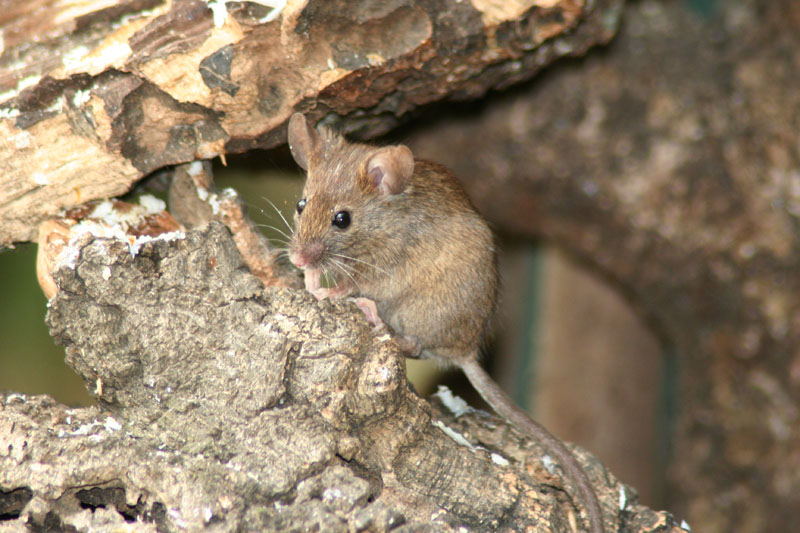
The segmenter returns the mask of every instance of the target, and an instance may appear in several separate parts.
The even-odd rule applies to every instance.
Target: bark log
[[[706,13],[679,2],[639,2],[628,8],[622,31],[609,50],[573,65],[560,67],[538,79],[536,85],[483,108],[481,113],[446,113],[408,133],[416,153],[445,162],[463,180],[481,210],[499,229],[519,235],[546,237],[610,279],[643,312],[678,361],[679,385],[673,399],[677,415],[671,447],[671,492],[667,507],[700,531],[787,531],[796,527],[800,508],[800,253],[800,155],[797,132],[800,121],[800,73],[799,5],[788,1],[722,2]]]
[[[47,320],[54,338],[65,346],[68,361],[98,399],[98,406],[71,410],[46,398],[4,393],[0,400],[0,518],[10,530],[38,529],[80,531],[132,527],[139,531],[458,531],[461,527],[497,531],[573,531],[581,505],[571,500],[558,470],[535,442],[529,442],[493,416],[466,408],[442,392],[432,405],[417,396],[406,382],[404,359],[390,335],[371,329],[353,302],[316,300],[303,290],[264,287],[247,268],[226,226],[213,222],[195,230],[136,241],[79,233],[59,254],[53,275],[59,291],[51,300]],[[600,495],[608,531],[680,531],[667,513],[656,513],[638,504],[633,490],[621,484],[591,456],[574,448]]]
[[[440,99],[474,97],[527,78],[556,57],[579,53],[613,36],[622,0],[531,0],[505,3],[446,0],[363,2],[316,0],[287,3],[276,20],[260,22],[271,9],[251,2],[229,3],[226,16],[217,27],[205,2],[194,0],[129,0],[112,4],[62,4],[44,1],[23,3],[7,0],[1,4],[9,13],[0,20],[4,46],[0,62],[0,179],[0,245],[34,239],[38,223],[80,203],[124,194],[141,177],[163,166],[285,143],[285,125],[293,110],[307,111],[311,117],[370,135],[389,129],[400,116],[420,105]]]
[[[466,119],[449,115],[413,142],[417,152],[453,166],[484,213],[502,230],[552,239],[606,274],[636,303],[681,360],[680,414],[674,439],[674,503],[698,530],[791,531],[800,507],[799,421],[800,385],[800,279],[797,126],[799,118],[796,3],[748,0],[720,4],[710,13],[689,12],[679,3],[637,2],[629,9],[623,37],[607,54],[547,74],[535,91],[523,91]],[[11,13],[1,20],[5,47],[0,62],[2,159],[0,178],[0,244],[33,239],[38,222],[85,201],[124,193],[142,176],[165,165],[281,143],[286,119],[296,109],[366,136],[385,131],[415,107],[444,97],[465,98],[526,78],[558,55],[577,54],[614,33],[619,2],[540,1],[506,12],[483,2],[393,2],[367,18],[342,2],[311,2],[288,6],[278,21],[258,23],[268,8],[233,3],[228,24],[215,28],[203,3],[137,1],[69,17]],[[225,481],[261,498],[262,506],[228,508],[211,481],[198,489],[199,499],[184,507],[166,477],[175,476],[167,456],[148,448],[147,425],[113,396],[98,410],[68,410],[43,398],[4,395],[3,423],[15,446],[3,458],[0,515],[37,524],[66,520],[121,520],[120,513],[179,529],[185,516],[211,527],[221,515],[244,523],[262,516],[269,527],[333,516],[346,528],[361,523],[324,497],[323,467],[288,466],[282,483],[266,476],[251,456],[253,481]],[[402,516],[410,524],[438,506],[446,509],[444,522],[464,524],[501,515],[462,509],[463,501],[443,498],[423,505],[419,496],[439,490],[431,478],[386,474],[383,462],[340,451],[339,436],[322,439],[322,465],[343,457],[338,465],[404,503],[376,510],[387,529]],[[536,453],[508,451],[500,442],[511,430],[421,406],[406,411],[432,413],[476,441],[527,466]],[[176,430],[164,443],[179,463],[200,469],[197,449],[212,451],[211,480],[229,471],[226,455],[206,439],[198,444]],[[252,421],[258,417],[231,399],[247,415],[225,444],[237,458],[248,435],[282,442]],[[326,325],[315,304],[290,291],[275,291],[303,306],[280,308],[273,316],[309,316]],[[152,406],[140,407],[155,422],[202,411],[204,400],[175,400],[182,411],[165,415]],[[115,395],[132,394],[119,384],[147,367],[125,353],[130,369],[109,372]],[[124,448],[143,441],[154,466],[125,468]],[[120,306],[87,304],[74,310],[81,320],[111,320]],[[634,507],[630,514],[614,514],[622,528],[667,520]],[[569,514],[529,494],[530,482],[511,483],[557,522]],[[94,354],[84,370],[93,389],[110,381],[87,370],[106,359]],[[175,422],[205,435],[213,416]],[[307,424],[329,415],[326,407],[309,399]],[[251,386],[266,409],[274,395],[260,382]],[[231,300],[273,306],[273,295]],[[203,379],[193,367],[188,367],[174,380]],[[372,501],[379,492],[371,488],[352,501]],[[298,354],[282,354],[279,362],[303,364]],[[82,481],[98,490],[77,497]],[[76,450],[77,464],[62,459]],[[304,390],[290,380],[279,386]],[[131,436],[113,428],[124,423]],[[193,384],[188,397],[201,398]]]

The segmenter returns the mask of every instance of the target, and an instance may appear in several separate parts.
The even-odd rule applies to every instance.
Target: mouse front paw
[[[362,297],[353,298],[354,303],[359,307],[364,314],[367,321],[373,328],[378,328],[385,325],[378,313],[376,305],[374,301],[370,299]]]
[[[321,286],[320,280],[321,274],[321,270],[317,268],[313,269],[304,269],[304,283],[305,289],[315,295],[319,291],[324,290]]]
[[[319,288],[314,290],[308,291],[318,300],[322,300],[331,296],[330,292],[332,291],[328,288],[323,288]]]
[[[310,292],[319,300],[327,298],[335,299],[345,297],[349,295],[351,291],[345,287],[338,287],[326,288],[318,288]]]

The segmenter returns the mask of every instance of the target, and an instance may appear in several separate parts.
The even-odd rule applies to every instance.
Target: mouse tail
[[[544,427],[530,418],[495,382],[480,365],[476,356],[461,361],[461,367],[470,382],[480,395],[492,408],[495,412],[513,425],[517,429],[541,443],[558,461],[576,487],[583,502],[589,524],[589,532],[594,533],[604,533],[602,513],[597,496],[586,473],[562,441],[553,435]]]

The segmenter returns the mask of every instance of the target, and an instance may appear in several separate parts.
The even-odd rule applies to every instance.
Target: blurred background
[[[658,507],[663,497],[663,468],[669,452],[668,429],[671,420],[674,374],[659,342],[614,289],[560,251],[544,244],[501,236],[503,291],[495,338],[487,353],[485,362],[502,386],[554,434],[590,449],[620,477],[639,490],[645,504]],[[0,335],[5,340],[0,355],[0,388],[31,394],[48,394],[69,406],[89,405],[92,401],[79,377],[64,363],[64,350],[52,342],[45,324],[46,301],[35,279],[36,245],[27,244],[0,253]],[[290,222],[304,182],[286,148],[229,157],[227,167],[215,162],[214,173],[217,187],[234,187],[248,204],[248,214],[278,247],[284,246],[288,229],[276,209]],[[428,362],[408,360],[409,377],[418,392],[426,397],[444,383],[475,406],[483,403],[459,372],[443,370]]]

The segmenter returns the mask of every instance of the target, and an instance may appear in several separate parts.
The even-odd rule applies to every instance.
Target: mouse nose
[[[297,268],[303,268],[318,262],[324,253],[324,245],[320,242],[314,242],[301,247],[299,250],[291,250],[289,256],[290,260]]]

